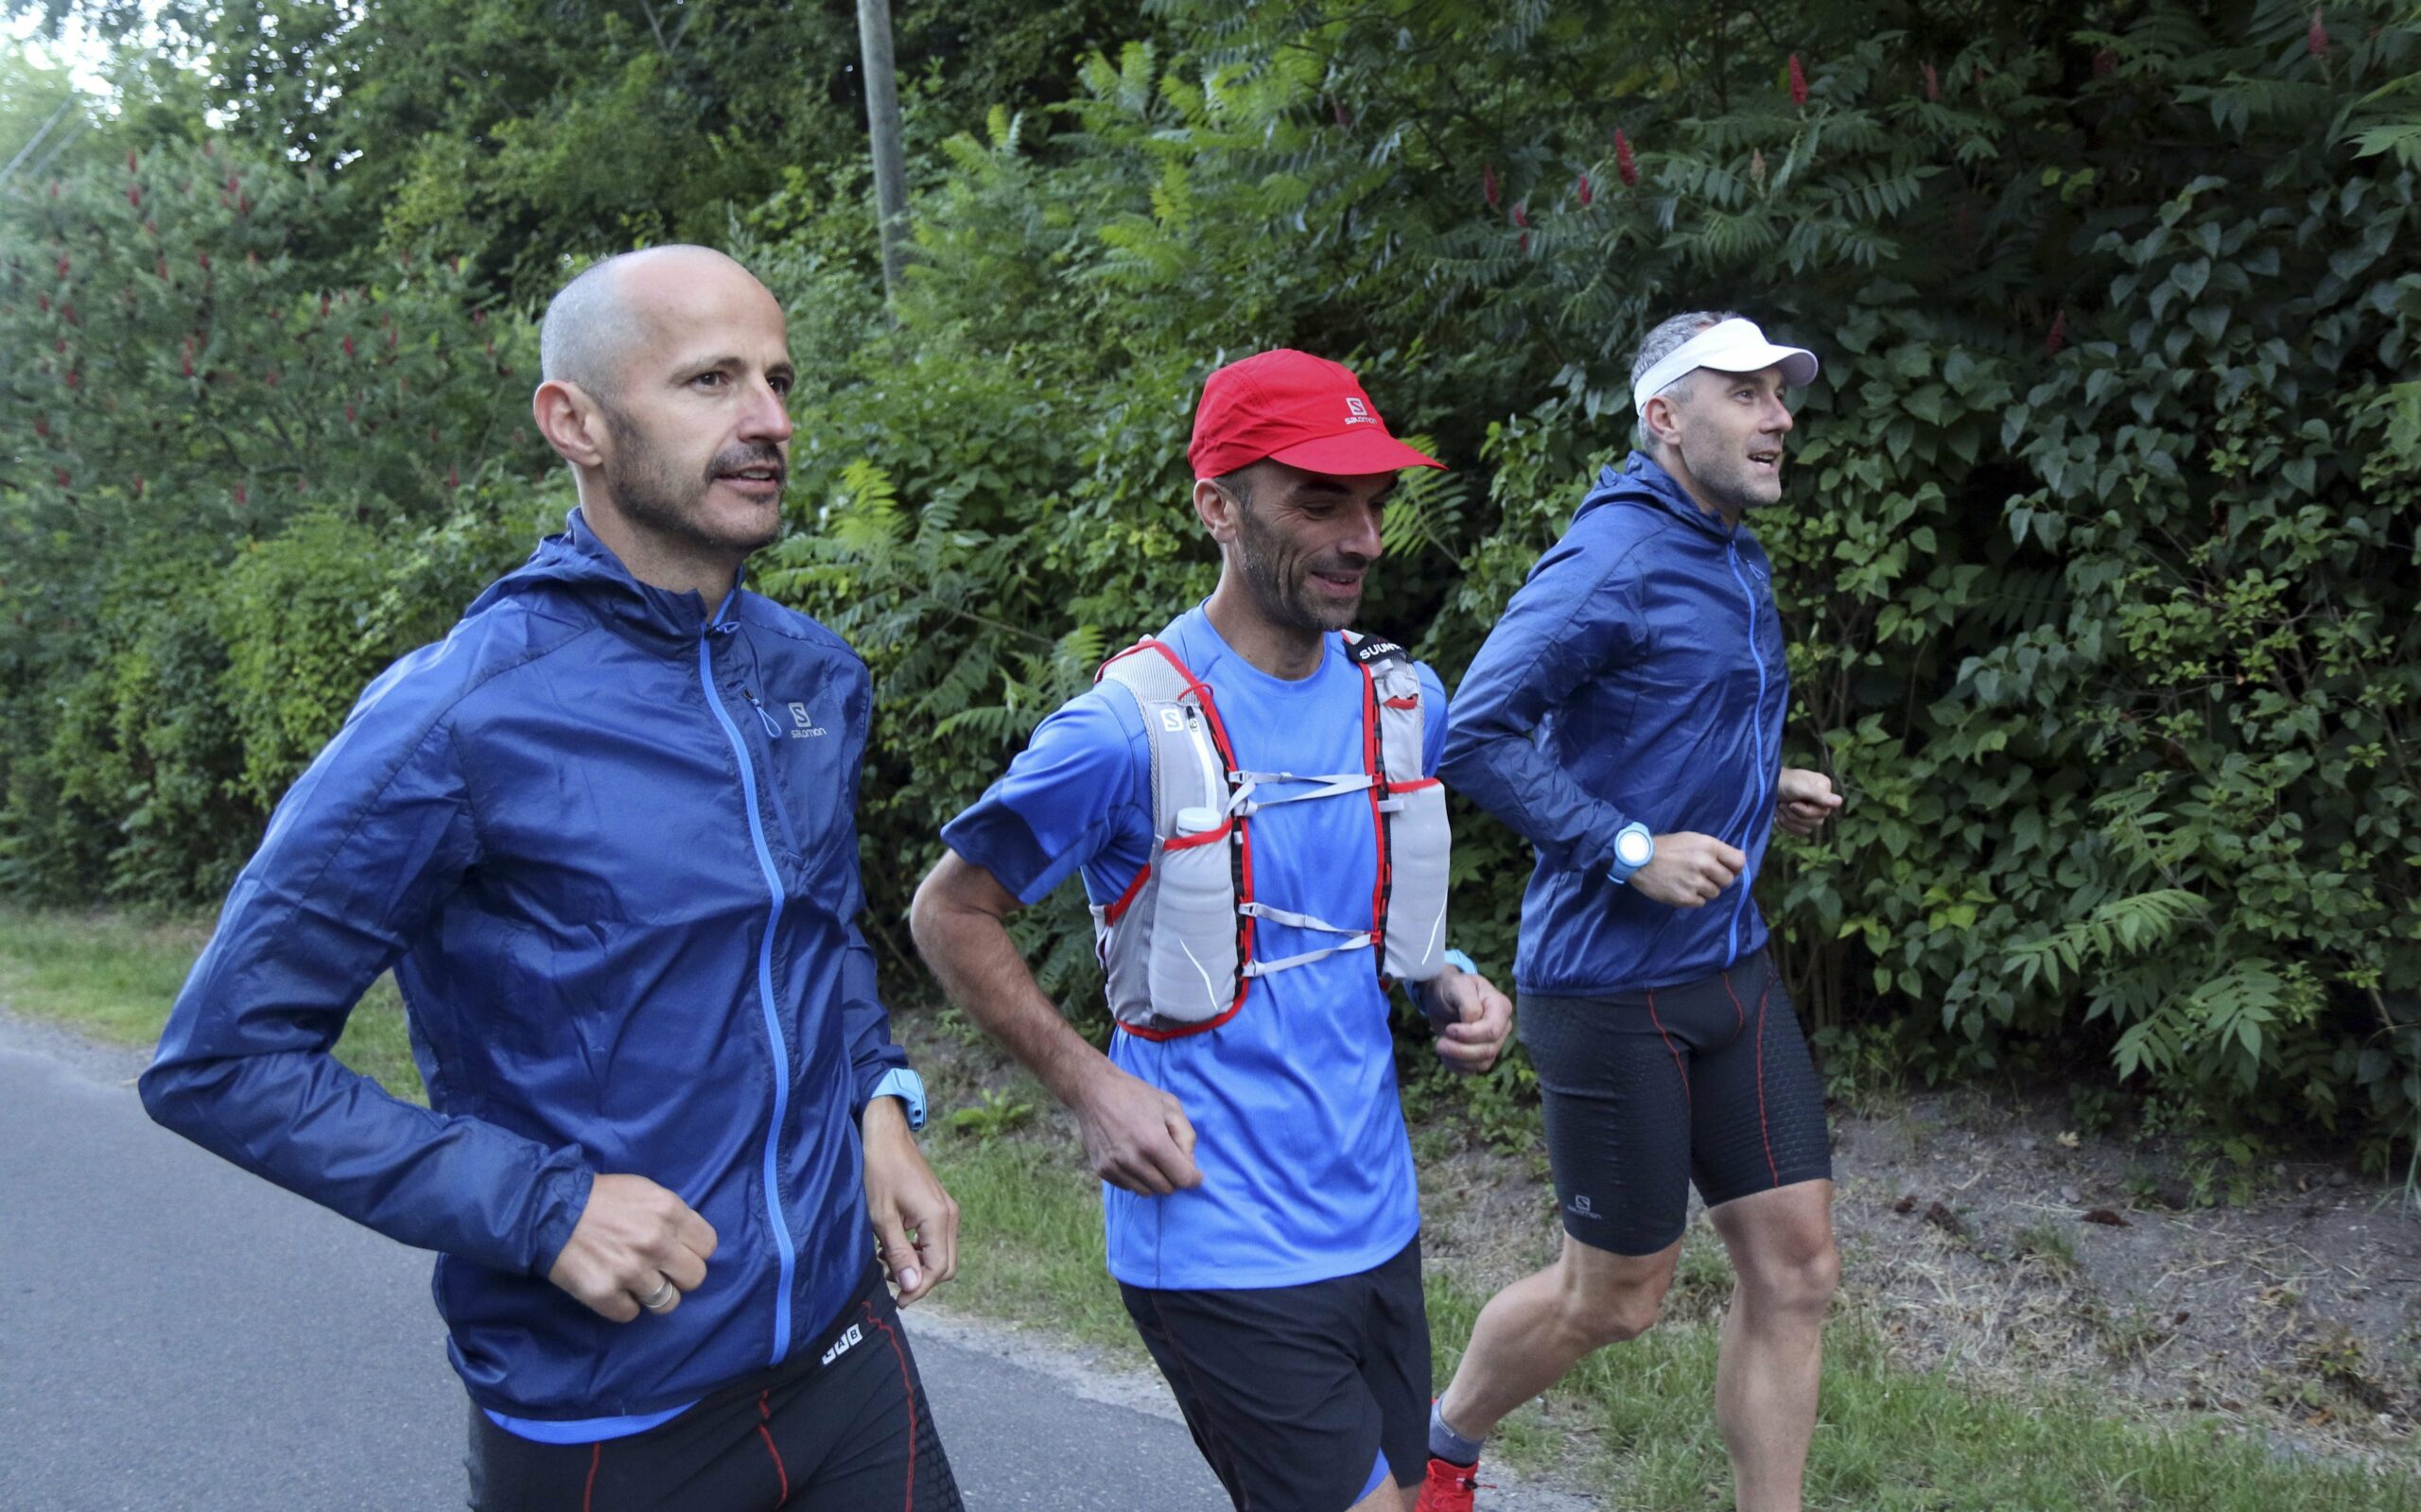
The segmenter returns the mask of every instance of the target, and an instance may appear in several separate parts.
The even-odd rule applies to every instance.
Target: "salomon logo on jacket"
[[[440,1251],[434,1287],[455,1365],[479,1406],[528,1420],[636,1416],[680,1405],[788,1355],[832,1325],[869,1267],[855,1109],[902,1056],[890,1043],[870,954],[853,921],[862,905],[853,815],[871,695],[867,669],[840,639],[808,618],[735,587],[721,609],[636,582],[574,513],[569,530],[481,596],[444,642],[411,653],[371,685],[340,731],[282,802],[174,1009],[142,1093],[155,1117],[210,1149],[408,1244]],[[673,1190],[717,1231],[706,1281],[669,1315],[625,1326],[599,1316],[545,1279],[601,1173],[637,1173]],[[356,1000],[392,963],[407,1003],[429,1107],[405,1105],[326,1057]]]

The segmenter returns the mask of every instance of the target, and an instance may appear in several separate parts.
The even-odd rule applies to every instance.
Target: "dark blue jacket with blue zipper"
[[[1750,894],[1770,834],[1788,686],[1768,559],[1750,533],[1699,510],[1661,465],[1634,451],[1619,470],[1608,465],[1561,539],[1541,559],[1487,639],[1454,696],[1441,775],[1535,844],[1538,863],[1524,901],[1516,978],[1524,992],[1600,997],[1709,977],[1764,946],[1768,932]],[[1700,909],[1670,908],[1610,879],[1615,835],[1634,821],[1659,835],[1691,830],[1716,836],[1748,855],[1748,870],[1733,887]]]
[[[408,655],[370,685],[339,734],[281,802],[176,1005],[141,1092],[154,1118],[228,1158],[406,1243],[442,1251],[433,1283],[455,1365],[478,1404],[529,1418],[579,1418],[655,1412],[784,1358],[828,1324],[867,1272],[870,1251],[855,1113],[901,1053],[891,1043],[869,950],[853,921],[862,903],[853,818],[870,705],[869,673],[845,642],[806,617],[739,589],[720,607],[636,582],[573,512],[568,530],[484,593],[444,641]],[[670,1315],[619,1326],[593,1313],[545,1278],[583,1208],[596,1173],[652,1177],[700,1211],[720,1236],[705,1284]],[[401,982],[429,1108],[398,1103],[328,1055],[354,1003],[390,965]]]

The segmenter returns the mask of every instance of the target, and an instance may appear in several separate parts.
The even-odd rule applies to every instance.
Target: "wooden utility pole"
[[[873,162],[881,267],[887,305],[896,302],[906,237],[904,171],[889,0],[857,0]]]

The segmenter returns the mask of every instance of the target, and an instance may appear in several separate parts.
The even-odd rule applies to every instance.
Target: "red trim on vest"
[[[1104,923],[1114,925],[1127,911],[1138,896],[1153,869],[1148,860],[1118,898],[1104,909]]]
[[[1118,659],[1148,649],[1160,654],[1184,681],[1185,690],[1195,696],[1203,711],[1218,756],[1225,766],[1222,784],[1233,788],[1230,774],[1240,769],[1210,690],[1166,643],[1147,635],[1126,651],[1104,663],[1102,671]],[[1240,915],[1237,948],[1237,994],[1228,1010],[1210,1019],[1174,1030],[1151,1030],[1113,1019],[1116,1029],[1157,1042],[1204,1034],[1229,1021],[1245,1005],[1251,981],[1243,968],[1252,961],[1255,919],[1249,914]],[[1251,826],[1240,816],[1231,816],[1220,828],[1198,837],[1178,837],[1163,845],[1162,849],[1180,848],[1180,843],[1198,844],[1234,832],[1239,855],[1239,903],[1252,901]],[[1148,864],[1117,906],[1123,914],[1149,870]],[[1106,912],[1105,922],[1113,922]]]
[[[1380,807],[1386,781],[1382,746],[1380,704],[1373,672],[1367,664],[1359,667],[1365,679],[1365,705],[1364,756],[1366,774],[1371,779],[1368,794],[1374,827],[1377,864],[1372,899],[1371,958],[1381,965],[1384,978],[1385,923],[1391,885],[1391,855],[1386,816]]]
[[[1393,785],[1385,773],[1376,682],[1368,666],[1356,664],[1365,680],[1364,760],[1374,827],[1377,862],[1372,902],[1371,951],[1374,964],[1385,962],[1385,923],[1392,883],[1392,863],[1386,815],[1379,807],[1384,795],[1440,785],[1435,776]],[[1166,643],[1147,635],[1126,650],[1105,661],[1095,674],[1097,683],[1115,661],[1146,650],[1159,653],[1183,680],[1185,691],[1193,694],[1201,706],[1229,785],[1239,766],[1210,689]],[[1253,961],[1255,916],[1244,913],[1238,934],[1238,990],[1229,1009],[1210,1019],[1176,1029],[1155,1030],[1113,1019],[1117,1030],[1155,1043],[1213,1031],[1235,1017],[1245,1004],[1252,980],[1243,969]],[[1253,902],[1251,826],[1238,814],[1211,832],[1171,839],[1162,845],[1163,852],[1221,840],[1233,830],[1238,844],[1239,904]],[[1152,871],[1148,862],[1117,901],[1104,910],[1104,922],[1113,926],[1127,911]],[[1386,707],[1420,708],[1419,699],[1387,699]]]

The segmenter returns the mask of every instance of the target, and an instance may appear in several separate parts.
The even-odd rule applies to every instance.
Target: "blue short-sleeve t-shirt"
[[[1276,1287],[1355,1274],[1393,1257],[1419,1230],[1417,1190],[1395,1078],[1388,1002],[1367,949],[1337,954],[1256,979],[1237,1015],[1211,1031],[1157,1042],[1119,1032],[1110,1051],[1120,1068],[1177,1098],[1194,1128],[1202,1186],[1158,1198],[1104,1186],[1109,1271],[1135,1287],[1180,1289]],[[1153,836],[1147,737],[1132,696],[1106,683],[1080,695],[1044,721],[1006,773],[942,832],[947,844],[1030,905],[1077,871],[1096,905],[1118,899],[1149,859]],[[1269,676],[1232,652],[1197,607],[1161,637],[1210,688],[1241,766],[1252,772],[1330,774],[1363,771],[1364,679],[1337,636],[1327,637],[1319,669],[1297,682]],[[1369,921],[1378,849],[1369,803],[1359,794],[1271,807],[1252,819],[1255,899],[1345,927]],[[1326,947],[1335,938],[1262,919],[1255,930],[1254,954],[1265,962]],[[1434,773],[1447,723],[1444,688],[1424,666],[1424,773]]]

